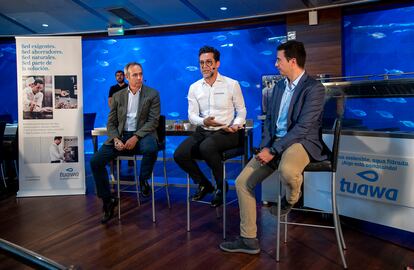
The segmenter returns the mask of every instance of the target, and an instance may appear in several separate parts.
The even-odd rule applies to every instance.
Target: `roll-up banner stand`
[[[81,37],[16,37],[17,74],[18,84],[18,122],[19,150],[19,187],[17,197],[85,194],[85,178],[83,120],[82,57]]]

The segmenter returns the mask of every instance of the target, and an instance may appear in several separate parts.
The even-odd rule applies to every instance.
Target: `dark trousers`
[[[109,177],[106,167],[107,163],[120,155],[128,155],[139,154],[143,156],[140,168],[139,179],[141,182],[150,178],[156,161],[157,160],[158,144],[156,138],[151,135],[147,135],[139,140],[134,150],[128,151],[117,151],[113,145],[108,145],[104,144],[93,156],[90,161],[91,169],[95,181],[97,194],[104,201],[111,197],[109,182]],[[128,133],[123,136],[122,141],[124,142],[131,137],[133,133]]]
[[[174,160],[183,170],[189,174],[196,184],[207,185],[209,184],[209,180],[201,171],[195,159],[203,159],[212,170],[216,182],[217,188],[222,189],[223,177],[222,154],[224,151],[235,148],[239,145],[239,133],[229,133],[222,130],[214,131],[208,131],[198,126],[195,133],[188,137],[179,145],[174,154]]]

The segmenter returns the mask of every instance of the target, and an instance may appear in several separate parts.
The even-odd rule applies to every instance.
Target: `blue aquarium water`
[[[343,16],[343,28],[344,76],[350,76],[381,74],[399,74],[405,72],[414,72],[414,6]],[[364,127],[371,130],[387,130],[410,132],[414,132],[414,98],[377,98],[373,99],[349,99],[346,104],[345,118],[360,119]],[[403,76],[393,76],[389,78],[403,78]],[[383,77],[375,77],[382,80]]]

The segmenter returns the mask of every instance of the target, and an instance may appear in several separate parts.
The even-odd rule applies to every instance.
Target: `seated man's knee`
[[[199,149],[200,152],[203,157],[204,158],[208,158],[216,152],[217,152],[217,148],[215,143],[211,140],[206,139],[200,144]]]
[[[285,163],[281,163],[279,166],[279,171],[281,176],[284,180],[289,182],[290,181],[294,179],[298,179],[302,173],[296,170],[287,164]]]
[[[157,142],[155,138],[151,137],[152,138],[147,138],[144,143],[140,145],[141,150],[142,154],[153,154],[157,152],[158,150],[158,146]]]
[[[179,163],[181,160],[185,160],[190,158],[190,150],[186,149],[181,145],[179,145],[174,152],[173,157],[175,162]]]

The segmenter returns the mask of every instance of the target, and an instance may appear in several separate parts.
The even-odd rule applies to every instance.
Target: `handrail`
[[[0,238],[0,252],[9,255],[14,258],[18,261],[28,266],[32,267],[36,269],[54,270],[71,269],[80,269],[73,266],[67,267],[60,264],[54,261],[32,251],[10,242]]]
[[[376,74],[356,75],[352,76],[332,77],[331,76],[330,78],[328,74],[318,74],[316,80],[318,80],[322,82],[330,82],[339,80],[341,81],[349,79],[362,78],[366,79],[367,80],[372,79],[376,77],[383,78],[384,80],[388,80],[389,78],[390,77],[408,75],[414,75],[414,72],[397,72],[399,73],[394,73]]]

